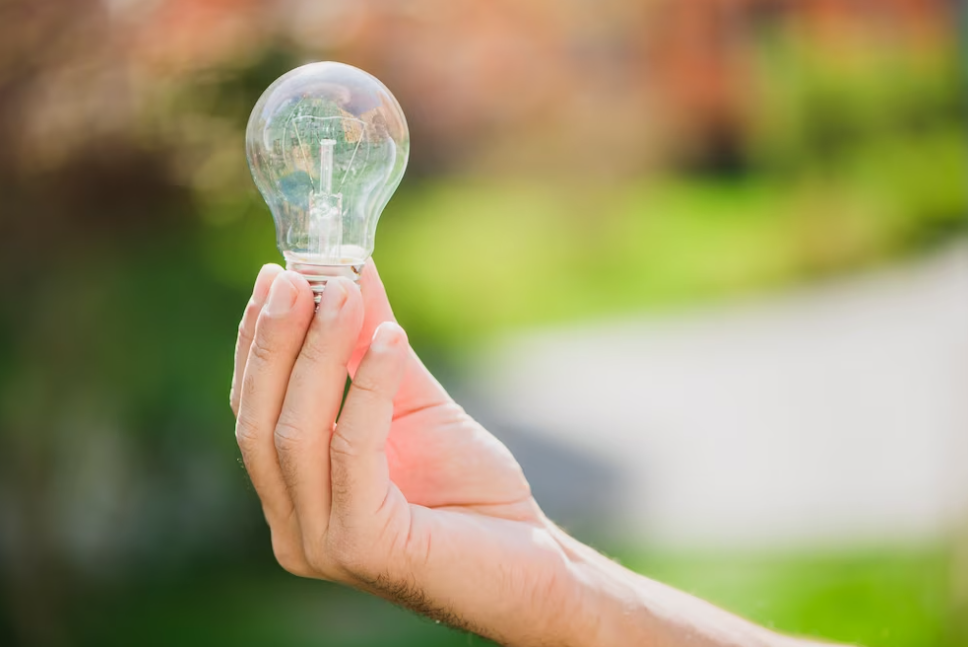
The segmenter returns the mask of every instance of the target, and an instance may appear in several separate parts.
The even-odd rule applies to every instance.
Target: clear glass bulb
[[[258,100],[250,116],[246,132],[246,153],[253,179],[269,207],[276,225],[277,243],[288,268],[306,276],[318,299],[329,277],[344,276],[357,280],[374,247],[376,226],[382,212],[403,177],[409,155],[409,133],[404,115],[396,99],[378,79],[356,67],[334,62],[318,62],[294,69],[273,82]]]

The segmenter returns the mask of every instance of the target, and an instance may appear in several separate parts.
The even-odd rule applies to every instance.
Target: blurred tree
[[[199,225],[188,190],[172,174],[171,143],[154,140],[139,131],[137,96],[119,42],[123,40],[103,2],[60,0],[42,3],[7,1],[0,8],[0,186],[3,197],[1,270],[5,297],[0,307],[0,443],[0,510],[3,607],[0,620],[0,643],[33,645],[66,644],[72,610],[98,583],[116,578],[131,559],[155,566],[169,562],[178,517],[212,518],[210,497],[190,497],[186,491],[198,466],[169,447],[179,423],[198,431],[227,415],[212,415],[212,403],[220,401],[229,350],[222,341],[234,318],[218,301],[187,244]],[[185,345],[180,322],[194,318],[192,338],[205,349],[197,358],[178,354],[167,361],[157,354]],[[206,340],[205,321],[224,319]],[[212,367],[206,373],[192,364],[207,357]],[[204,455],[206,440],[196,441],[194,455]],[[203,289],[184,293],[180,287],[193,282]],[[184,377],[204,374],[202,386]]]

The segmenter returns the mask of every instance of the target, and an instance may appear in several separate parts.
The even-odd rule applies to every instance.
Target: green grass
[[[934,645],[954,645],[950,630],[951,564],[944,549],[923,547],[805,553],[774,553],[700,554],[659,552],[625,560],[627,565],[654,578],[695,594],[754,621],[787,633],[874,647],[928,647]]]

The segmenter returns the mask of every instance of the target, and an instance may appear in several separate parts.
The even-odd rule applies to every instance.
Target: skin
[[[396,322],[374,264],[369,261],[358,285],[344,279],[331,280],[316,311],[310,286],[302,277],[272,264],[262,268],[240,325],[231,395],[238,443],[270,528],[275,558],[292,574],[343,583],[380,596],[432,618],[508,645],[804,645],[760,628],[690,596],[630,572],[566,535],[543,515],[517,462],[506,448],[460,408],[421,363]],[[341,410],[347,375],[353,378]]]

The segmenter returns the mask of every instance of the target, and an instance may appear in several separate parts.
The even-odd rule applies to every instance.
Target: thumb
[[[356,347],[348,364],[349,375],[355,376],[378,327],[387,322],[396,322],[385,289],[374,262],[372,258],[367,261],[360,278],[360,286],[364,301],[364,320]],[[400,389],[395,398],[399,415],[400,414],[449,402],[450,398],[443,388],[431,374],[412,350],[407,348],[406,369]]]

